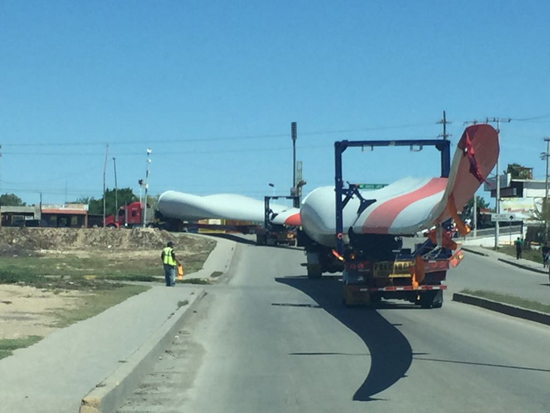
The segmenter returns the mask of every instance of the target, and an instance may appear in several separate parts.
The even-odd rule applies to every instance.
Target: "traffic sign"
[[[491,216],[491,221],[496,222],[496,221],[501,222],[509,222],[518,221],[517,216],[516,218],[515,214],[509,213],[502,213],[498,214],[496,213],[492,213]]]
[[[367,189],[371,190],[380,189],[385,187],[389,184],[380,184],[372,183],[369,183],[365,184],[356,184],[358,189]]]

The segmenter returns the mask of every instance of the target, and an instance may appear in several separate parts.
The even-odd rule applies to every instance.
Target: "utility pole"
[[[297,129],[297,123],[292,121],[291,126],[291,135],[293,147],[293,179],[291,192],[291,196],[296,196],[293,199],[293,207],[300,208],[299,190],[297,186],[296,177],[296,168],[297,170],[296,161],[296,151]]]
[[[501,189],[499,172],[500,168],[500,152],[497,158],[496,173],[496,186],[497,184],[496,193],[496,213],[499,214],[500,212],[500,191]],[[495,117],[491,118],[486,118],[486,123],[496,123],[497,129],[496,127],[497,135],[497,140],[500,147],[500,122],[509,122],[512,120],[509,118],[498,118]],[[498,249],[500,232],[500,224],[498,220],[495,223],[495,249]]]
[[[451,124],[452,122],[446,120],[446,111],[443,111],[443,116],[442,120],[438,121],[437,124],[442,124],[443,126],[443,133],[437,136],[443,138],[443,140],[447,140],[448,137],[452,136],[452,134],[447,134],[446,126],[447,124]]]
[[[103,174],[103,227],[105,227],[106,223],[106,170],[108,155],[108,150],[109,146],[107,143],[106,148],[105,159],[104,163]]]
[[[496,171],[496,214],[500,213],[500,175],[500,152],[497,158]],[[497,141],[500,146],[500,122],[511,122],[512,118],[502,118],[494,117],[490,118],[488,116],[485,120],[485,123],[496,123]],[[494,248],[498,250],[500,232],[500,228],[499,221],[495,221],[495,239]],[[465,122],[465,124],[477,124],[478,120],[474,120],[470,122]]]
[[[115,189],[115,221],[117,224],[119,219],[118,208],[118,195],[117,178],[116,159],[117,158],[113,157],[114,169]]]
[[[542,210],[544,219],[544,238],[545,244],[548,240],[548,206],[549,184],[549,168],[550,146],[550,138],[545,136],[544,141],[547,143],[546,152],[541,153],[541,159],[546,160],[545,188],[545,198],[543,204]]]
[[[147,224],[147,200],[148,186],[149,164],[151,163],[150,156],[151,152],[152,152],[150,148],[147,148],[146,172],[145,181],[144,211],[143,216],[143,227],[145,228]]]

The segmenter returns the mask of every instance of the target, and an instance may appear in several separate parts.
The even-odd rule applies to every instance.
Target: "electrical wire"
[[[548,114],[536,116],[531,117],[521,118],[512,119],[512,120],[519,121],[533,121],[543,119],[550,118],[550,113]]]
[[[117,142],[96,141],[94,142],[62,142],[40,143],[21,142],[19,143],[8,143],[2,145],[5,147],[20,147],[71,146],[79,146],[116,145],[132,145],[141,144],[150,145],[154,143],[163,144],[168,143],[213,142],[243,140],[251,140],[266,139],[284,137],[288,137],[289,133],[279,133],[275,134],[241,135],[234,136],[216,137],[185,138],[152,140],[137,140]],[[307,136],[337,134],[359,132],[383,130],[390,130],[403,129],[433,125],[433,123],[419,123],[417,124],[409,124],[389,126],[370,127],[336,130],[328,130],[304,132],[300,132],[300,136]]]

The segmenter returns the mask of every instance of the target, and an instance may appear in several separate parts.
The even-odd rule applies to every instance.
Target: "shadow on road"
[[[363,384],[358,388],[353,397],[354,401],[366,401],[381,400],[371,397],[389,388],[405,375],[411,364],[413,357],[413,353],[409,343],[402,333],[375,310],[364,308],[346,308],[342,303],[341,284],[336,277],[328,277],[317,280],[311,280],[306,277],[283,277],[275,278],[277,282],[293,287],[305,293],[318,303],[318,305],[353,331],[364,341],[369,350],[371,358],[371,367]],[[384,308],[395,308],[396,306],[384,306]]]

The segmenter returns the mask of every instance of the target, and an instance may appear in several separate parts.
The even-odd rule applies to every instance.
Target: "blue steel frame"
[[[450,140],[433,140],[375,140],[353,141],[344,140],[334,142],[335,154],[335,187],[336,209],[336,250],[342,256],[344,251],[343,232],[343,209],[349,200],[354,195],[359,196],[362,201],[362,209],[366,208],[369,201],[362,199],[356,185],[350,185],[348,188],[344,188],[342,174],[342,155],[348,147],[376,147],[399,146],[433,146],[440,152],[441,158],[441,177],[448,178],[450,170]],[[346,200],[342,199],[345,194]]]

